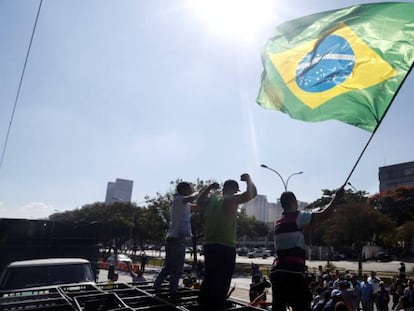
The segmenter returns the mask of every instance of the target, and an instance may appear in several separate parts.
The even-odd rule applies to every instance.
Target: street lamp
[[[303,171],[298,172],[290,174],[288,177],[286,181],[285,183],[285,181],[279,172],[278,172],[272,168],[271,168],[264,164],[261,164],[261,167],[268,169],[272,171],[278,175],[282,182],[284,186],[285,192],[287,191],[288,183],[290,179],[292,176],[297,175],[303,174]]]

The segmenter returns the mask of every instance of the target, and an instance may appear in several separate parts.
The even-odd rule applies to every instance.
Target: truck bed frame
[[[174,299],[170,299],[168,295],[169,290],[167,281],[163,283],[160,291],[155,292],[152,288],[152,282],[141,282],[139,283],[89,284],[72,284],[59,286],[55,286],[0,292],[0,310],[5,311],[32,310],[93,311],[143,310],[152,311],[171,311],[175,310],[188,311],[198,311],[199,307],[197,302],[198,290],[189,288],[183,288],[179,290],[178,297]],[[257,308],[246,305],[231,298],[227,300],[226,311],[262,310]]]

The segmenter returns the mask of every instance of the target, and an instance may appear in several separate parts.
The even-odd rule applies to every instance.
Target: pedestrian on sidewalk
[[[399,271],[399,278],[403,281],[401,282],[405,282],[406,278],[406,267],[404,262],[401,262],[400,264],[400,268],[398,269]]]
[[[148,258],[145,252],[144,251],[141,255],[141,269],[140,269],[143,273],[145,270],[145,268],[148,261]]]

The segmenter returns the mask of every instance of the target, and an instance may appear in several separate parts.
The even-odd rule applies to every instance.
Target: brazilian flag
[[[412,66],[414,59],[414,3],[396,2],[366,4],[310,15],[278,25],[274,35],[265,46],[262,52],[263,70],[261,87],[256,102],[264,108],[279,110],[290,115],[290,117],[306,121],[319,121],[334,119],[353,125],[371,132],[375,131]]]

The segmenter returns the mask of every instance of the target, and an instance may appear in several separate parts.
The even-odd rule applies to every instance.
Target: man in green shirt
[[[222,195],[213,196],[209,198],[208,195],[211,190],[220,188],[217,182],[210,185],[202,191],[197,202],[198,207],[204,211],[205,223],[204,231],[205,241],[204,249],[205,263],[205,273],[199,296],[199,303],[202,310],[213,310],[217,311],[224,310],[226,300],[235,266],[236,250],[236,226],[237,212],[239,205],[247,202],[256,197],[257,191],[255,186],[248,174],[242,174],[240,180],[246,182],[247,187],[245,192],[238,194],[240,188],[236,180],[227,180],[223,185]]]

